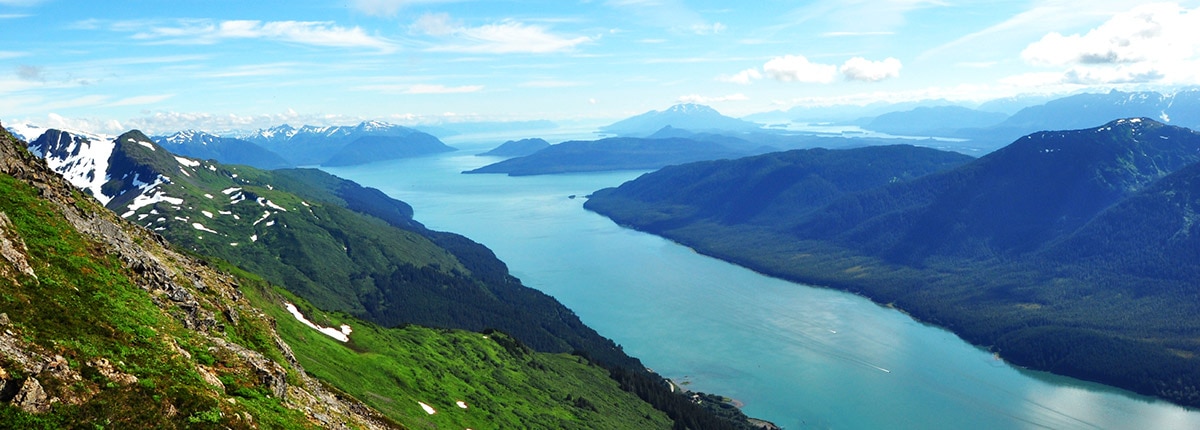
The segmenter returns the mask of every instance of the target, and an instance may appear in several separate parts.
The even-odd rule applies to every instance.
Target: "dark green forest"
[[[773,161],[770,155],[717,163],[697,163],[660,170],[617,187],[596,192],[585,206],[622,224],[668,237],[704,253],[778,277],[862,294],[878,303],[900,309],[919,320],[946,327],[969,342],[987,347],[1014,364],[1099,382],[1193,406],[1200,406],[1200,323],[1199,244],[1192,230],[1200,200],[1200,133],[1144,119],[1119,120],[1094,129],[1035,133],[984,157],[940,172],[881,180],[886,175],[863,150],[847,150],[843,170],[800,167],[820,157],[801,151],[790,164]],[[747,187],[755,178],[770,178],[772,187]],[[745,189],[755,204],[739,204],[737,189]],[[788,169],[812,173],[784,175]],[[853,188],[855,181],[875,181]]]

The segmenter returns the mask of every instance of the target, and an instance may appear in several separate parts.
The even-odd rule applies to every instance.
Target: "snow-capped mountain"
[[[49,167],[63,175],[72,184],[90,193],[105,205],[113,197],[102,192],[103,186],[107,181],[108,163],[115,146],[114,138],[105,136],[90,136],[53,129],[48,129],[31,141],[27,139],[29,151],[37,156],[45,159]],[[30,132],[37,129],[29,128]]]
[[[379,121],[366,121],[354,126],[304,126],[296,128],[286,124],[259,131],[245,137],[245,140],[279,154],[294,165],[347,165],[450,151],[454,150],[433,136],[410,128]]]
[[[260,146],[245,140],[218,136],[210,133],[194,130],[184,130],[169,136],[160,136],[154,137],[154,141],[171,152],[190,157],[202,159],[214,159],[226,164],[241,164],[266,169],[272,169],[286,167],[290,165],[283,157]]]
[[[601,131],[627,136],[648,136],[668,126],[678,129],[682,129],[694,132],[740,132],[758,130],[762,125],[725,116],[709,106],[688,103],[675,105],[663,111],[651,111],[602,127]]]

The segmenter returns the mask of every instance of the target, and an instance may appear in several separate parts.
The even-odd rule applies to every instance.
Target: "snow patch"
[[[70,133],[75,136],[70,144],[71,148],[61,148],[67,156],[63,158],[45,158],[48,167],[62,175],[69,182],[78,188],[90,191],[93,196],[102,204],[107,205],[111,200],[113,196],[107,196],[102,191],[102,185],[110,179],[107,175],[109,159],[116,146],[115,138],[104,136]],[[35,148],[31,148],[37,155],[44,158],[46,154],[42,154]],[[39,133],[33,140],[42,135]]]
[[[161,178],[152,184],[146,184],[140,187],[142,190],[127,207],[127,212],[121,215],[124,218],[129,217],[138,210],[143,207],[155,204],[161,202],[166,202],[175,205],[181,205],[185,201],[181,198],[177,198],[168,196],[162,192],[153,189],[162,183]]]
[[[178,156],[173,157],[182,165],[190,167],[197,167],[202,164],[198,161]]]
[[[212,195],[207,193],[203,195],[208,199],[212,199],[215,197]]]
[[[288,210],[274,203],[268,199],[260,197],[255,201],[262,206],[270,207],[274,209],[284,211]]]
[[[259,237],[255,234],[256,235],[252,235],[250,238],[252,242],[257,242],[258,238]]]
[[[232,187],[221,191],[222,193],[226,195],[230,195],[235,192],[241,191],[242,189],[243,188],[236,187]]]
[[[213,219],[214,217],[213,213],[212,213],[208,211],[201,211],[202,214],[208,218]]]
[[[422,402],[417,402],[420,406],[427,414],[432,415],[436,413],[436,411],[434,408],[427,404]]]
[[[140,145],[150,149],[156,151],[156,150],[153,144],[149,142],[141,141],[136,140],[132,138],[127,138],[128,143],[136,143]]]
[[[468,405],[465,402],[460,400],[461,401],[457,401],[456,404],[459,408],[464,409],[468,409]]]
[[[342,342],[348,342],[351,330],[349,326],[343,324],[340,328],[325,327],[321,327],[311,322],[299,311],[295,305],[289,302],[285,302],[286,308],[298,321],[324,334]]]
[[[216,234],[219,234],[219,232],[209,229],[202,224],[200,223],[192,223],[192,227],[197,230],[208,232]]]

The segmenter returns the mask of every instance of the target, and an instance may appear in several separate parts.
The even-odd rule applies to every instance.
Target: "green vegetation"
[[[257,303],[276,320],[279,333],[292,347],[298,360],[308,372],[369,405],[406,426],[417,428],[433,425],[442,428],[564,428],[591,429],[670,428],[671,420],[631,393],[622,390],[606,371],[575,355],[537,353],[502,332],[491,331],[482,333],[409,326],[385,329],[342,314],[323,313],[285,291],[272,289],[261,284],[244,287],[250,301]],[[281,306],[285,302],[295,302],[305,316],[321,326],[349,325],[353,328],[349,343],[342,343],[300,323]],[[429,415],[418,402],[432,406],[437,412]],[[462,408],[456,404],[461,401],[468,407]]]
[[[844,150],[846,156],[862,157],[857,164],[830,158],[819,162],[830,170],[802,166],[819,157],[781,163],[782,154],[718,163],[700,163],[660,170],[613,189],[597,191],[585,206],[621,223],[671,238],[704,253],[778,277],[860,293],[877,302],[901,309],[915,318],[946,327],[973,344],[985,345],[1013,363],[1113,385],[1190,406],[1200,406],[1200,349],[1197,293],[1199,236],[1191,234],[1196,211],[1200,206],[1200,133],[1143,119],[1115,121],[1097,129],[1036,133],[981,159],[944,172],[885,182],[872,158]],[[872,177],[877,183],[865,188],[847,185]],[[742,190],[751,202],[743,204],[732,190]]]
[[[137,175],[110,174],[127,182],[113,188],[130,190],[107,206],[130,220],[160,233],[174,244],[195,253],[226,260],[277,285],[282,285],[322,309],[344,312],[386,327],[409,324],[480,331],[487,329],[503,330],[540,352],[570,352],[582,350],[601,363],[637,368],[641,365],[581,322],[576,315],[551,297],[522,285],[488,249],[456,234],[431,231],[412,220],[412,207],[376,191],[313,169],[264,171],[244,166],[228,166],[210,161],[182,163],[164,151],[122,142],[145,140],[135,131],[119,137],[116,159],[123,170]],[[128,186],[134,182],[153,183],[161,174],[171,179],[155,189],[170,198],[129,211],[128,205],[142,190]]]
[[[314,386],[299,369],[305,367],[331,387],[377,408],[390,419],[420,428],[431,424],[480,428],[730,428],[730,424],[672,394],[659,376],[650,374],[609,340],[598,335],[553,298],[521,285],[486,247],[455,234],[430,231],[411,219],[411,208],[380,193],[314,170],[261,171],[253,168],[181,159],[151,145],[138,131],[121,136],[111,160],[121,170],[108,172],[107,195],[117,194],[108,207],[171,240],[173,244],[236,276],[211,275],[241,287],[218,294],[249,299],[255,307],[202,303],[194,307],[179,290],[166,287],[170,302],[185,301],[171,312],[189,329],[221,331],[224,338],[255,349],[273,362],[299,364],[286,378],[290,385]],[[198,346],[180,341],[180,349],[201,366],[230,370],[201,377],[256,415],[278,397],[282,375],[260,366],[253,372],[237,370],[226,351],[203,341]],[[323,326],[351,325],[356,329],[351,341],[344,345],[299,323],[281,305],[291,301]],[[205,403],[177,421],[194,427],[226,422],[226,412]],[[329,413],[306,410],[309,421],[328,424]],[[208,291],[211,286],[193,278],[174,281]],[[479,333],[417,327],[409,323],[483,331]],[[359,315],[397,328],[386,329],[357,319]],[[441,412],[429,415],[415,402],[425,402]],[[205,272],[181,266],[177,274]],[[162,240],[142,230],[143,240]],[[204,319],[205,315],[222,315],[225,320]],[[275,326],[290,348],[276,338]],[[469,406],[465,411],[454,403],[461,400]],[[288,285],[286,291],[269,285]]]
[[[61,400],[47,405],[47,412],[35,414],[11,405],[0,405],[0,421],[6,428],[51,428],[74,427],[117,428],[246,428],[252,425],[295,428],[310,427],[304,414],[285,408],[280,398],[262,394],[252,370],[234,356],[207,356],[203,364],[224,378],[246,381],[247,397],[234,391],[231,403],[221,389],[208,384],[197,371],[198,364],[181,351],[207,352],[215,344],[184,326],[153,303],[159,299],[138,286],[135,275],[103,246],[76,232],[54,204],[40,197],[38,190],[7,175],[0,175],[0,211],[12,221],[4,236],[20,238],[27,249],[27,261],[37,277],[13,272],[11,265],[0,271],[0,309],[11,322],[5,342],[9,351],[25,349],[34,356],[62,356],[61,367],[23,361],[12,355],[0,355],[0,364],[9,382],[36,377],[47,392]],[[264,321],[245,317],[238,332],[244,335],[267,329]],[[111,364],[111,369],[99,363],[103,360]],[[91,210],[104,210],[92,203]]]

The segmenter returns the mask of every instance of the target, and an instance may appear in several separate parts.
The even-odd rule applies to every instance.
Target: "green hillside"
[[[1200,405],[1200,368],[1197,364],[1200,302],[1196,301],[1197,243],[1192,234],[1200,158],[1200,133],[1143,118],[1114,121],[1094,129],[1042,132],[1022,138],[1007,147],[953,169],[908,179],[902,177],[855,190],[844,185],[865,178],[878,178],[888,170],[862,153],[842,152],[859,161],[825,159],[807,175],[779,176],[777,172],[802,169],[804,162],[779,163],[763,157],[679,166],[649,174],[614,189],[597,191],[585,206],[628,226],[660,234],[711,255],[778,277],[856,292],[925,321],[947,327],[969,342],[988,347],[1015,364],[1104,383],[1192,406]],[[731,189],[743,189],[755,204],[737,204],[741,195],[720,196]]]
[[[131,143],[144,141],[137,131],[121,136],[110,164],[130,174],[109,173],[115,179],[109,186],[130,191],[113,199],[107,206],[125,218],[163,235],[174,244],[195,253],[225,260],[286,288],[324,310],[345,312],[387,327],[410,324],[480,331],[491,328],[507,332],[537,350],[547,352],[586,351],[593,359],[613,365],[639,368],[639,364],[579,320],[577,316],[548,295],[526,287],[507,273],[507,267],[483,246],[455,234],[431,231],[411,219],[412,208],[375,191],[312,169],[268,171],[177,157],[151,146]],[[155,187],[131,187],[135,184],[158,183]]]

